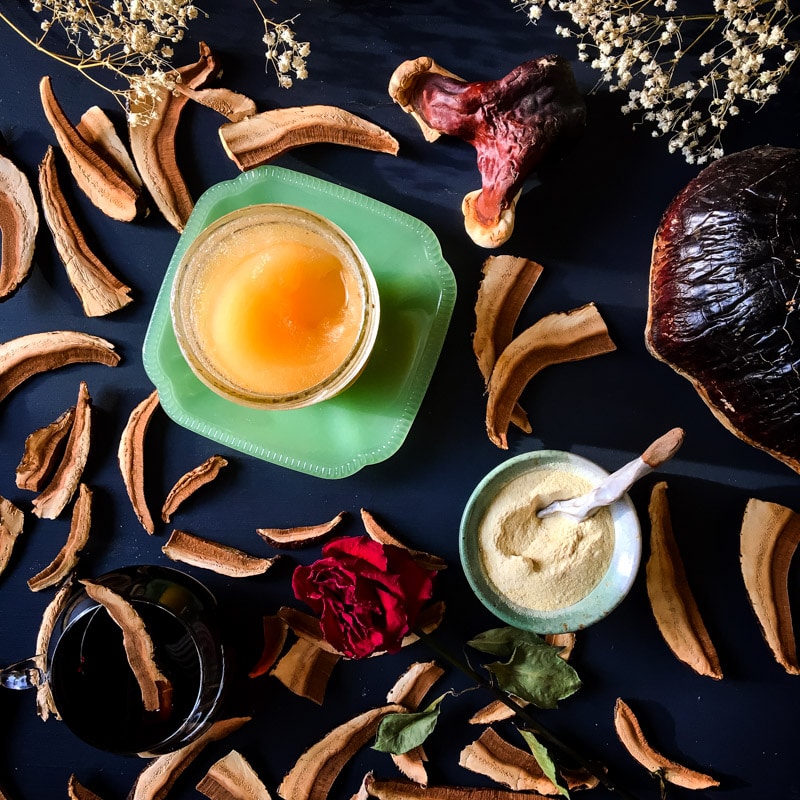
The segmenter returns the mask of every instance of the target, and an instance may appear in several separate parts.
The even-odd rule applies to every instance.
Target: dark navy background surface
[[[738,535],[744,504],[752,496],[800,508],[799,475],[732,436],[714,418],[687,382],[647,354],[644,344],[650,244],[667,202],[698,172],[618,111],[623,99],[596,86],[596,75],[575,59],[574,43],[554,36],[554,15],[534,27],[505,0],[282,1],[264,8],[279,19],[297,15],[297,38],[312,42],[308,79],[286,92],[264,73],[260,20],[249,0],[204,5],[209,18],[196,21],[173,63],[195,61],[198,41],[205,40],[224,63],[223,84],[252,96],[260,108],[319,103],[337,104],[388,129],[401,141],[398,157],[321,144],[295,150],[276,163],[347,186],[410,213],[432,226],[457,279],[459,295],[443,352],[416,421],[396,456],[341,480],[326,481],[228,451],[156,413],[147,436],[147,493],[154,516],[175,479],[217,451],[231,460],[217,481],[194,496],[174,519],[177,526],[260,555],[272,554],[254,529],[308,524],[350,511],[343,533],[360,533],[359,508],[371,509],[403,541],[448,559],[437,592],[449,607],[438,638],[452,648],[497,623],[471,594],[458,562],[458,524],[465,502],[483,475],[509,456],[541,447],[571,450],[614,470],[675,424],[687,429],[686,445],[660,475],[668,480],[674,526],[692,586],[726,673],[721,683],[699,677],[672,655],[655,627],[641,572],[629,597],[609,618],[580,634],[574,657],[584,688],[541,719],[582,752],[603,762],[637,798],[658,798],[658,787],[624,751],[613,730],[612,709],[618,695],[632,704],[656,748],[720,778],[723,788],[705,794],[733,800],[800,797],[796,768],[799,678],[786,675],[768,650],[748,603],[739,570]],[[530,437],[511,432],[509,452],[499,451],[485,436],[483,385],[471,349],[475,300],[485,251],[472,244],[462,228],[461,198],[480,184],[473,150],[456,139],[425,143],[415,122],[390,101],[386,89],[391,72],[405,59],[427,54],[466,80],[498,78],[526,59],[557,51],[572,60],[588,104],[588,132],[564,159],[549,165],[519,203],[516,233],[498,252],[530,257],[545,267],[520,323],[595,301],[619,349],[615,354],[543,371],[522,397],[535,431]],[[74,403],[81,378],[93,396],[93,442],[84,478],[95,491],[93,534],[78,570],[87,577],[130,563],[170,563],[160,550],[172,527],[158,523],[155,536],[146,535],[130,507],[117,466],[117,442],[129,413],[152,389],[141,364],[141,349],[152,306],[178,236],[157,213],[129,225],[108,220],[81,196],[62,171],[76,213],[98,255],[133,289],[135,303],[104,319],[85,319],[43,224],[31,277],[15,296],[0,306],[0,340],[58,328],[88,331],[114,341],[123,357],[117,369],[79,364],[33,378],[0,406],[0,494],[26,510],[26,529],[0,582],[0,661],[7,664],[31,655],[41,614],[52,592],[30,593],[25,581],[51,561],[66,537],[69,518],[42,522],[29,513],[32,496],[15,488],[14,475],[25,437]],[[395,656],[337,665],[323,707],[291,695],[272,678],[244,678],[261,649],[261,617],[291,602],[291,566],[319,556],[313,548],[294,552],[263,577],[237,580],[188,568],[218,594],[236,657],[229,713],[251,713],[253,720],[230,739],[209,747],[181,778],[170,797],[195,798],[194,786],[211,763],[234,746],[250,760],[272,793],[296,758],[333,726],[380,703],[407,663],[432,657],[420,643]],[[125,797],[145,762],[103,754],[79,742],[59,721],[38,719],[32,693],[0,692],[0,783],[15,800],[42,800],[64,796],[70,773],[108,800]],[[76,73],[41,55],[0,24],[0,131],[34,185],[38,163],[54,139],[38,100],[38,81],[46,73],[71,120],[95,103],[105,108],[122,131],[123,117],[111,98]],[[216,137],[222,119],[209,109],[189,105],[179,125],[178,159],[195,198],[213,184],[239,174]],[[487,782],[457,766],[458,751],[480,733],[466,719],[489,698],[472,691],[444,703],[439,729],[427,744],[430,782],[479,786]],[[766,108],[736,118],[724,143],[729,151],[764,143],[800,147],[797,75]],[[397,774],[387,756],[364,749],[335,783],[332,800],[351,797],[367,768],[386,778]],[[631,491],[647,534],[647,499],[655,476]],[[470,684],[450,670],[432,694]],[[795,612],[800,611],[800,575],[793,569],[789,587]],[[26,25],[32,19],[25,2],[3,4]]]

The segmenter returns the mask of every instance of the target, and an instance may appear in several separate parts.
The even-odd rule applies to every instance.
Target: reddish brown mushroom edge
[[[428,141],[434,141],[442,134],[454,135],[475,146],[482,183],[481,189],[468,193],[462,203],[466,231],[475,243],[486,248],[496,248],[506,242],[513,232],[517,202],[526,179],[556,141],[577,138],[585,128],[585,106],[569,63],[558,55],[548,55],[523,63],[498,80],[469,83],[441,67],[429,56],[403,62],[394,72],[389,83],[389,96],[416,120]]]

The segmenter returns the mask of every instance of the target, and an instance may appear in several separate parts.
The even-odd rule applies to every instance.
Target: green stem
[[[605,771],[578,753],[570,746],[541,725],[529,712],[512,698],[509,694],[451,653],[443,649],[435,639],[421,630],[414,631],[424,643],[449,664],[469,677],[480,687],[490,692],[514,712],[517,717],[534,733],[547,744],[559,750],[563,754],[588,771],[605,788],[623,800],[638,800],[635,796],[613,782]]]

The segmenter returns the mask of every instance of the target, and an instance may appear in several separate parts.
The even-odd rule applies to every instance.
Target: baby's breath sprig
[[[76,69],[97,85],[111,93],[127,111],[130,99],[135,99],[138,113],[130,115],[132,124],[146,122],[154,112],[159,89],[174,89],[176,77],[170,63],[173,52],[172,45],[183,39],[188,23],[199,15],[199,9],[189,0],[112,0],[108,4],[89,0],[30,0],[33,11],[42,16],[38,37],[26,33],[0,10],[0,19],[36,49],[64,64]],[[108,78],[122,78],[120,86]],[[148,115],[148,106],[154,110]]]
[[[279,85],[284,88],[290,88],[293,84],[293,79],[304,80],[308,76],[306,58],[310,53],[310,42],[297,42],[292,26],[298,16],[280,22],[276,22],[265,15],[256,0],[252,0],[258,10],[264,26],[264,33],[262,40],[266,46],[265,55],[266,59],[265,70],[267,74],[272,68],[277,76]]]
[[[599,71],[611,91],[627,91],[627,101],[622,107],[623,114],[640,113],[642,119],[653,126],[652,136],[667,136],[669,152],[680,152],[689,163],[701,164],[724,155],[721,138],[730,118],[738,115],[743,100],[762,107],[778,90],[800,52],[799,14],[793,13],[787,0],[651,0],[511,0],[532,21],[540,20],[544,6],[569,15],[571,26],[556,25],[557,34],[577,39],[578,57]]]

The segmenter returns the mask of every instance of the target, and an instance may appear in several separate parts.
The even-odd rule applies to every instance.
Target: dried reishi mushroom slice
[[[102,152],[95,149],[83,138],[64,112],[54,95],[50,77],[45,75],[40,82],[40,97],[45,114],[67,159],[77,184],[95,206],[113,219],[130,222],[139,214],[141,200],[141,188],[133,185],[114,161],[107,158]]]
[[[500,736],[493,728],[488,727],[478,739],[463,748],[459,756],[459,765],[470,771],[483,775],[516,791],[534,791],[544,795],[551,795],[559,793],[558,789],[546,775],[534,756],[528,751],[515,746]],[[562,770],[561,775],[569,791],[593,788],[599,784],[598,779],[584,770]]]
[[[198,89],[193,89],[180,82],[175,88],[179,93],[184,94],[194,101],[222,114],[232,122],[237,122],[256,113],[256,104],[252,99],[240,93],[224,87],[218,87]]]
[[[85,316],[92,317],[105,316],[131,303],[130,288],[112,274],[91,249],[70,209],[60,186],[52,147],[49,147],[39,169],[39,181],[43,212],[57,251],[67,273],[70,283],[81,302]]]
[[[705,789],[719,786],[719,781],[708,775],[685,766],[667,758],[651,747],[645,738],[638,721],[631,708],[619,697],[614,708],[614,725],[619,738],[632,757],[652,774],[671,784],[689,789]]]
[[[58,618],[66,606],[71,594],[73,581],[71,576],[59,589],[46,607],[37,634],[35,648],[36,657],[43,675],[46,675],[49,669],[48,656],[50,640]],[[51,714],[57,719],[61,719],[55,704],[49,680],[37,681],[36,702],[37,712],[42,720],[46,721]]]
[[[0,401],[6,398],[9,394],[26,380],[39,373],[75,363],[84,362],[96,363],[113,367],[119,363],[120,357],[115,351],[112,343],[99,337],[76,331],[63,330],[29,334],[5,342],[0,345]]]
[[[181,476],[169,492],[161,510],[161,517],[164,522],[169,523],[173,514],[175,513],[182,503],[201,487],[213,481],[218,475],[222,468],[228,465],[228,461],[220,455],[215,455],[206,459],[203,463]]]
[[[312,105],[300,107],[274,109],[247,117],[237,122],[226,123],[220,127],[219,134],[225,152],[241,171],[245,171],[264,164],[297,147],[318,143],[338,144],[396,155],[399,148],[397,140],[382,128],[344,109],[327,105]]]
[[[401,754],[391,754],[391,759],[400,772],[415,783],[424,786],[428,785],[428,776],[425,764],[428,760],[424,749],[421,745]]]
[[[367,797],[373,797],[379,800],[506,800],[547,800],[546,796],[537,792],[492,788],[480,788],[460,786],[423,786],[406,780],[381,780],[368,775],[364,782],[364,787]]]
[[[423,551],[415,550],[407,546],[387,531],[385,527],[380,524],[371,512],[362,508],[360,512],[362,521],[366,532],[370,538],[382,544],[395,546],[401,548],[407,552],[422,566],[431,570],[443,570],[448,566],[443,558]]]
[[[32,264],[39,221],[39,212],[30,184],[26,176],[12,161],[0,146],[0,301],[10,297],[28,277]]]
[[[381,720],[389,714],[403,712],[405,708],[396,704],[389,704],[366,711],[332,730],[318,742],[304,752],[292,768],[284,777],[277,791],[280,797],[286,800],[327,800],[334,781],[349,760],[375,736]]]
[[[514,328],[524,305],[544,269],[541,265],[526,258],[505,255],[488,257],[484,262],[482,270],[483,276],[478,292],[475,307],[476,327],[472,342],[479,369],[487,387],[498,356],[513,339]],[[517,404],[510,420],[527,433],[531,433],[531,426],[523,409]]]
[[[82,785],[78,780],[74,774],[70,776],[67,787],[69,800],[102,800],[101,796],[95,793]]]
[[[180,530],[174,530],[161,551],[171,559],[197,567],[207,569],[226,576],[236,578],[249,577],[262,574],[272,566],[277,558],[260,558],[233,547]]]
[[[131,413],[122,434],[118,449],[118,460],[125,487],[135,513],[147,533],[153,534],[155,529],[145,494],[144,450],[146,434],[154,412],[159,405],[158,390],[154,391],[138,404]]]
[[[338,526],[341,521],[347,516],[347,512],[343,511],[326,522],[311,525],[288,528],[258,528],[256,531],[266,542],[275,547],[280,548],[292,549],[319,543]]]
[[[212,800],[270,800],[270,794],[255,771],[243,755],[235,750],[233,750],[212,765],[196,787],[199,792]]]
[[[50,424],[34,431],[25,440],[23,455],[16,469],[16,487],[31,491],[40,491],[54,470],[62,453],[62,446],[69,434],[75,417],[75,406],[71,406]]]
[[[472,715],[469,720],[469,724],[477,724],[488,725],[497,722],[513,718],[516,711],[503,701],[498,699],[487,704]],[[524,707],[529,702],[510,694],[510,699],[517,704]]]
[[[28,580],[28,586],[33,591],[39,591],[59,583],[67,577],[74,569],[77,564],[80,554],[88,542],[91,524],[92,491],[82,482],[79,487],[79,493],[73,508],[69,532],[65,544],[50,564],[37,574]]]
[[[140,174],[156,205],[169,223],[179,232],[183,231],[194,204],[177,162],[176,151],[176,133],[182,111],[189,99],[185,93],[174,92],[165,87],[157,89],[157,97],[131,98],[130,111],[132,115],[146,118],[128,126],[132,155]],[[202,41],[199,46],[200,54],[198,61],[177,69],[178,81],[184,88],[197,89],[219,73],[219,67],[209,47]]]
[[[273,667],[283,649],[287,639],[288,626],[278,615],[265,615],[262,620],[263,632],[263,644],[261,654],[257,662],[248,673],[248,677],[255,678],[265,674]]]
[[[34,515],[44,519],[56,519],[72,498],[80,483],[88,457],[91,439],[91,400],[86,383],[81,380],[75,410],[75,417],[69,433],[62,458],[51,478],[45,487],[32,502]]]
[[[755,613],[765,639],[778,663],[790,674],[800,674],[788,587],[788,578],[791,561],[800,540],[800,515],[786,507],[752,498],[747,503],[742,521],[740,537],[740,560],[742,573],[749,600]]]
[[[316,617],[291,607],[281,607],[278,611],[278,616],[292,631],[298,637],[309,641],[318,647],[334,654],[343,655],[324,639],[320,620]]]
[[[585,106],[569,63],[559,55],[549,55],[522,63],[501,79],[469,83],[442,69],[429,56],[402,63],[390,78],[389,95],[420,123],[425,137],[431,141],[433,132],[456,136],[475,147],[482,188],[467,194],[462,203],[467,233],[478,246],[496,248],[510,237],[514,227],[515,207],[526,179],[557,141],[576,138],[585,128]]]
[[[142,189],[143,183],[141,178],[126,147],[108,115],[99,106],[92,106],[84,112],[76,128],[81,137],[96,151],[102,153],[128,180],[134,188]]]
[[[228,718],[216,721],[196,739],[189,744],[173,752],[155,758],[141,772],[128,796],[128,800],[164,800],[181,774],[187,769],[208,744],[222,739],[235,732],[251,719],[249,716]]]
[[[486,416],[487,432],[491,441],[502,449],[508,449],[507,433],[513,411],[522,392],[534,376],[547,366],[581,360],[613,351],[616,347],[609,335],[605,322],[594,304],[589,303],[571,311],[548,314],[516,337],[498,357],[489,382]]]
[[[560,648],[559,656],[567,662],[573,653],[576,642],[576,634],[572,632],[565,633],[547,634],[544,637],[545,641],[552,646]]]
[[[646,584],[651,606],[659,629],[669,647],[678,659],[690,666],[696,673],[719,680],[723,676],[716,650],[711,640],[688,582],[683,562],[673,531],[667,495],[667,483],[660,480],[652,489],[649,507],[651,526],[650,554],[646,567]]]
[[[0,497],[0,576],[4,571],[9,563],[16,540],[24,530],[24,512],[4,497]]]
[[[80,581],[89,597],[102,605],[122,632],[124,649],[130,667],[140,689],[143,706],[146,711],[168,714],[171,710],[172,684],[156,664],[154,646],[152,639],[142,618],[131,603],[109,587],[87,580]]]
[[[298,638],[277,662],[270,673],[293,693],[311,700],[319,705],[323,703],[329,679],[333,669],[342,656],[318,645],[309,639]]]
[[[434,683],[444,674],[444,670],[432,660],[428,662],[416,662],[410,665],[401,675],[387,694],[387,702],[399,704],[412,711],[416,710]]]

